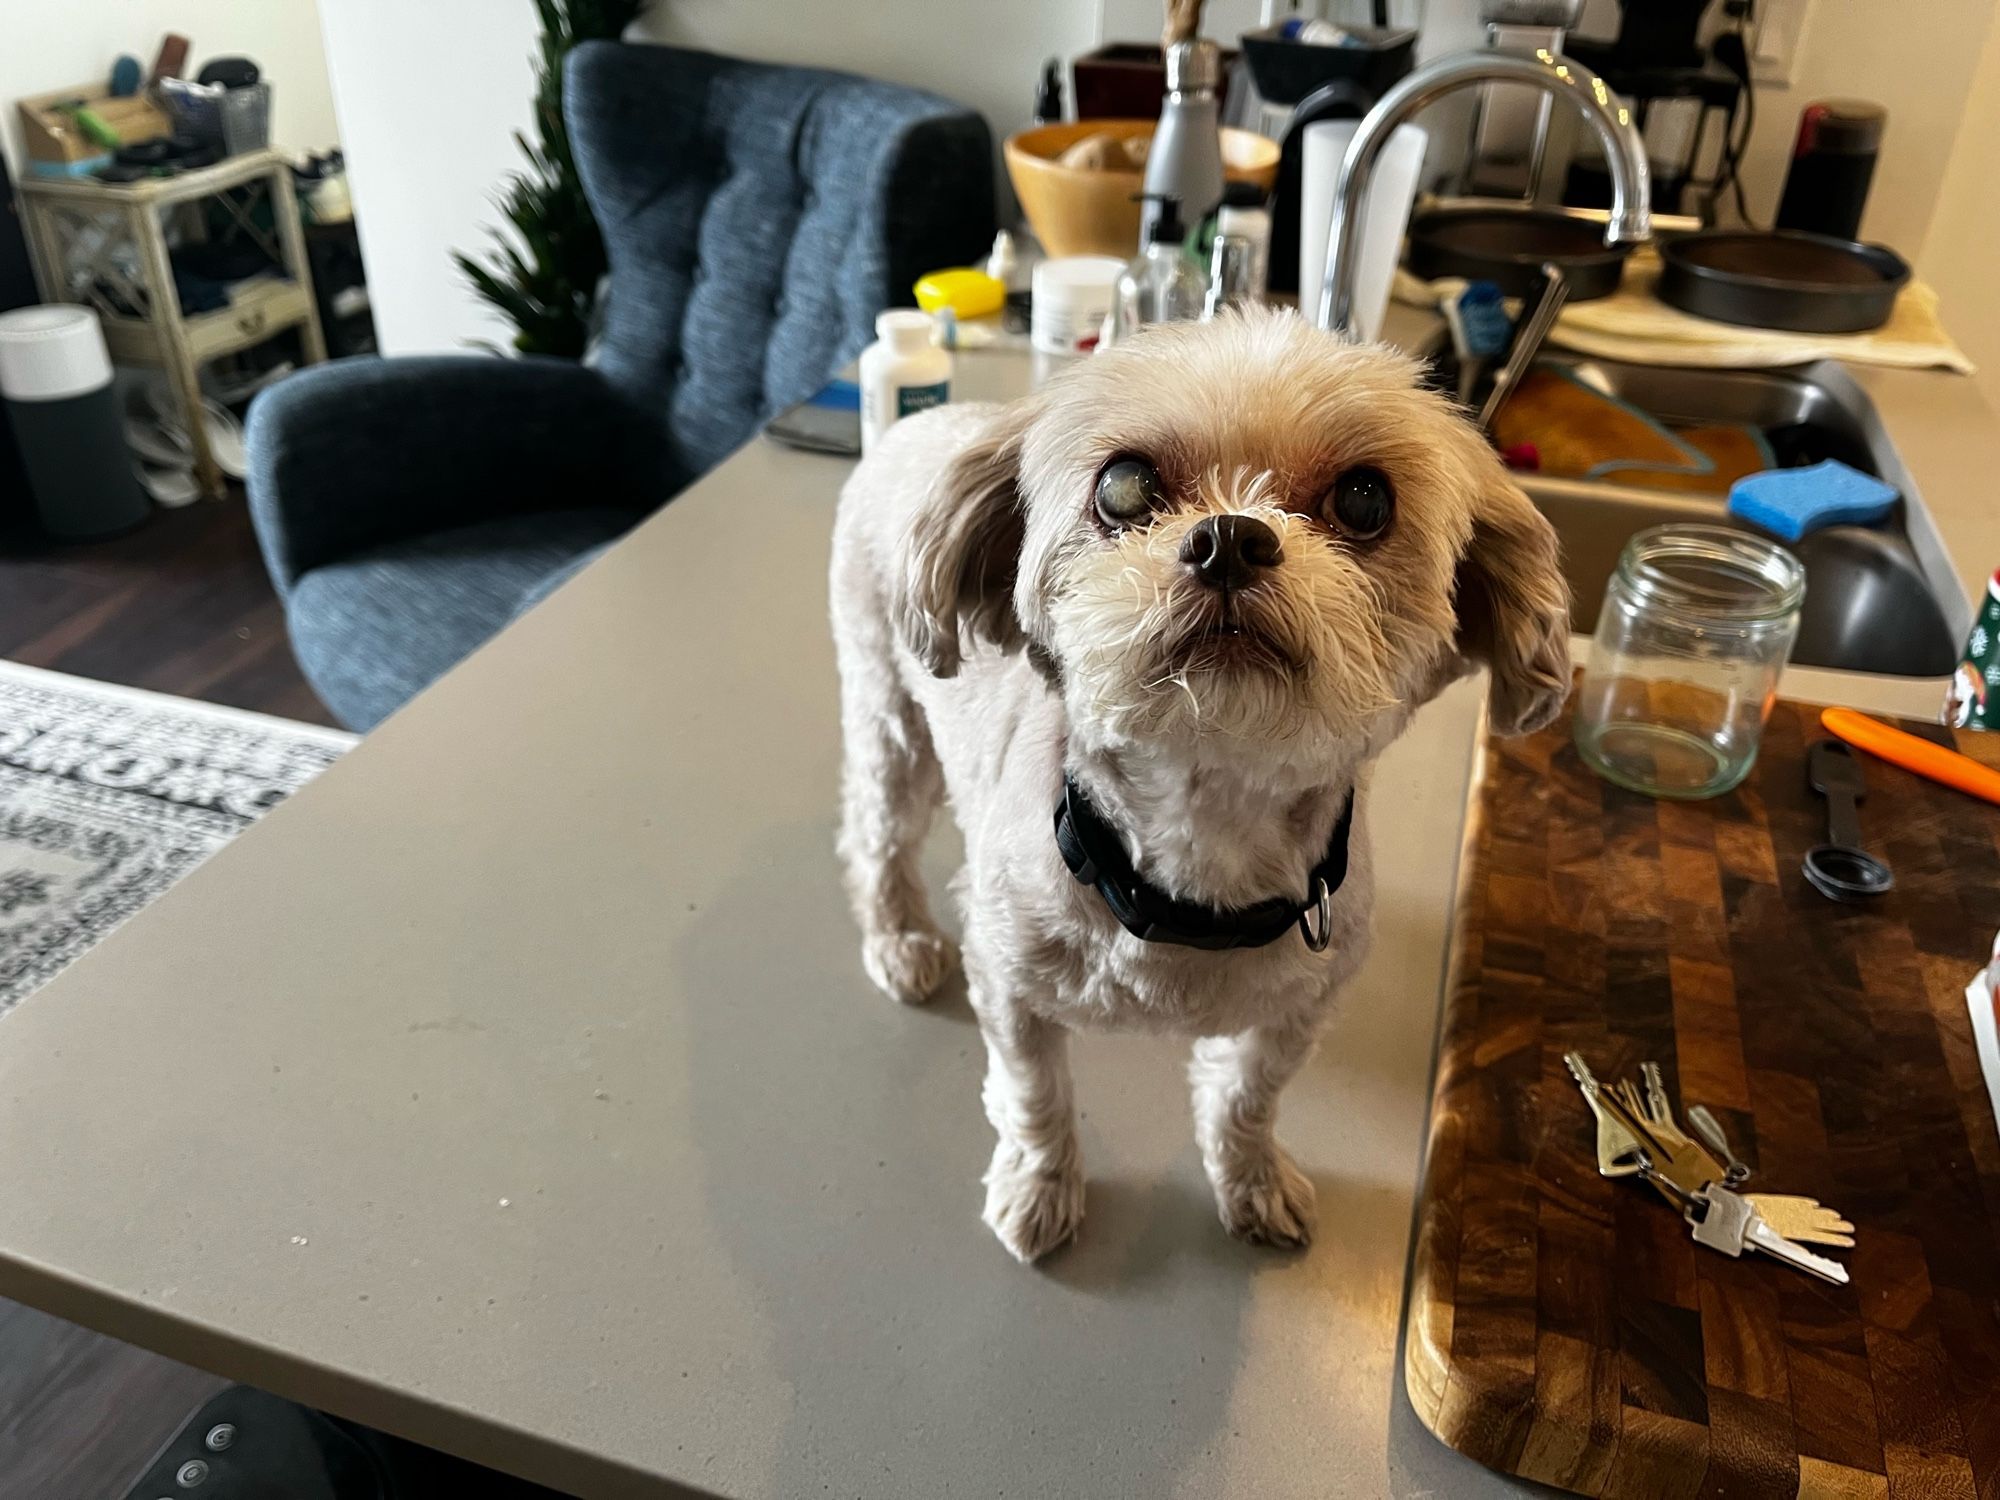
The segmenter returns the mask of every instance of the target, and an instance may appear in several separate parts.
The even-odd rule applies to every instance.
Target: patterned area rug
[[[36,989],[279,802],[306,784],[356,742],[352,735],[286,720],[113,686],[0,661],[0,1014]]]

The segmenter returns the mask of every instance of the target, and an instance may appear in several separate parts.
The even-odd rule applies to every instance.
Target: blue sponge
[[[1899,495],[1896,488],[1838,461],[1829,459],[1812,467],[1765,471],[1738,480],[1730,490],[1728,513],[1794,543],[1810,531],[1830,525],[1872,525],[1886,519]]]

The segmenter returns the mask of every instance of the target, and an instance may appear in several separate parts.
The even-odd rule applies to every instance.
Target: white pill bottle
[[[862,353],[859,363],[863,453],[871,452],[883,433],[903,416],[948,402],[952,363],[951,353],[932,344],[932,318],[919,310],[903,309],[880,312],[876,321],[877,340]]]

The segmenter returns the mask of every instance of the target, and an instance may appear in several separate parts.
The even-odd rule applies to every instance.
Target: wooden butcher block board
[[[1407,1314],[1406,1388],[1420,1417],[1443,1441],[1491,1467],[1591,1495],[1993,1499],[2000,1496],[2000,1138],[1979,1071],[1963,992],[2000,928],[2000,811],[1865,756],[1864,836],[1897,870],[1898,888],[1870,906],[1835,906],[1806,885],[1799,862],[1824,829],[1824,803],[1805,785],[1805,747],[1824,736],[1815,707],[1779,702],[1751,778],[1734,794],[1699,804],[1650,800],[1603,783],[1580,763],[1565,721],[1529,739],[1488,742],[1469,823]],[[1675,1212],[1643,1184],[1596,1174],[1593,1122],[1561,1059],[1573,1048],[1607,1081],[1657,1059],[1676,1098],[1712,1107],[1756,1172],[1747,1189],[1807,1194],[1846,1212],[1858,1228],[1847,1287],[1829,1285],[1759,1256],[1735,1260],[1695,1245]],[[1958,734],[1960,749],[2000,766],[2000,735]]]

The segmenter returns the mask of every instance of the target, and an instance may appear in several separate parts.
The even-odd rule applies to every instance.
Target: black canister
[[[1888,114],[1880,105],[1858,100],[1829,100],[1811,103],[1802,111],[1795,147],[1776,218],[1776,227],[1823,234],[1850,241],[1857,238]]]

